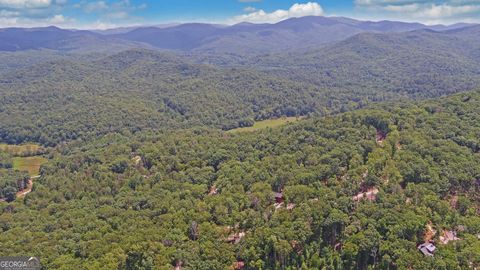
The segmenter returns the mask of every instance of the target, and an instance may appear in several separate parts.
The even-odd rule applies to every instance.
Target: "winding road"
[[[33,187],[33,180],[37,179],[41,177],[40,175],[36,175],[38,176],[34,176],[30,177],[27,187],[28,188],[22,189],[24,190],[19,191],[16,193],[16,197],[17,199],[23,197],[31,192]],[[3,199],[0,199],[0,202],[4,202],[7,200]]]

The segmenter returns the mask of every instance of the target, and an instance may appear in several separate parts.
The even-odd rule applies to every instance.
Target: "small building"
[[[180,260],[176,260],[175,263],[174,270],[181,270],[183,265],[183,262]]]
[[[368,190],[366,191],[368,192],[363,192],[359,193],[351,198],[356,202],[358,202],[364,199],[366,199],[370,201],[375,201],[379,192],[379,189],[375,187]]]
[[[218,194],[218,190],[216,186],[217,185],[213,185],[210,189],[209,191],[209,195],[212,196],[212,195],[216,195]]]
[[[233,268],[233,269],[238,270],[243,269],[245,266],[245,262],[243,261],[238,261],[234,263]]]
[[[279,192],[277,192],[274,194],[275,202],[279,204],[284,202],[284,198],[283,193]]]
[[[242,232],[235,233],[228,236],[226,240],[227,240],[228,243],[237,244],[241,241],[241,239],[245,237],[246,233],[242,231]]]
[[[387,134],[381,130],[379,129],[377,129],[376,137],[376,141],[378,144],[382,144],[385,140],[387,136]]]
[[[432,243],[424,243],[420,245],[417,248],[423,255],[428,256],[432,256],[433,258],[436,249],[435,245]]]
[[[440,242],[443,244],[448,244],[448,242],[452,241],[456,241],[461,239],[457,237],[457,233],[454,231],[448,231],[446,229],[440,237]]]

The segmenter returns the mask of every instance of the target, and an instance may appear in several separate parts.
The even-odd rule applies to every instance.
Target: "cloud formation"
[[[66,23],[70,23],[74,21],[72,18],[69,18],[61,14],[60,10],[67,2],[67,0],[0,0],[0,27],[25,26],[45,26],[54,24],[57,25],[62,25]]]
[[[52,0],[0,0],[0,7],[9,8],[14,8],[18,9],[23,8],[43,8],[48,7],[53,4]]]
[[[284,10],[280,9],[269,13],[261,9],[245,14],[234,17],[231,21],[232,23],[241,22],[266,23],[273,23],[290,18],[296,17],[311,16],[319,16],[324,14],[323,8],[316,2],[310,2],[303,4],[297,3],[291,6],[288,10]]]
[[[390,16],[396,19],[401,19],[412,20],[430,23],[447,23],[460,20],[467,21],[476,21],[480,20],[480,0],[355,0],[355,5],[361,12],[371,14],[381,14],[384,16]]]
[[[138,24],[139,18],[135,17],[134,13],[140,11],[148,7],[144,3],[140,1],[118,0],[113,1],[105,0],[81,0],[77,1],[61,0],[0,0],[0,27],[36,27],[54,25],[67,28],[85,28],[93,26],[100,28],[126,24]],[[97,21],[83,21],[84,16],[95,17]]]

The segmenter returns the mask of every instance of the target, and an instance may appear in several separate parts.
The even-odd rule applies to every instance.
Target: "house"
[[[181,270],[183,265],[183,262],[180,260],[176,260],[174,268],[176,270]]]
[[[377,129],[376,137],[376,141],[378,144],[382,144],[385,140],[387,136],[387,134],[381,130],[379,129]]]
[[[238,244],[241,240],[247,234],[244,232],[238,232],[240,233],[235,233],[228,236],[227,238],[227,242],[229,243]]]
[[[243,269],[245,265],[245,262],[243,261],[238,261],[234,263],[233,268],[233,269],[238,270]]]
[[[417,248],[420,252],[426,256],[434,256],[434,253],[436,249],[435,245],[432,243],[424,243],[420,245]]]
[[[461,239],[457,237],[457,233],[454,231],[449,231],[445,230],[440,238],[440,242],[443,244],[448,244],[448,242],[452,241],[456,241]]]
[[[277,192],[274,194],[275,202],[279,204],[284,202],[284,198],[283,193],[279,192]]]
[[[366,199],[370,201],[375,201],[376,199],[376,197],[379,192],[378,188],[370,188],[372,189],[368,189],[367,192],[362,192],[354,196],[353,199],[356,202]]]
[[[285,207],[285,203],[283,202],[279,203],[276,203],[274,204],[275,210],[281,209],[281,208]],[[288,203],[286,207],[287,210],[293,210],[295,208],[296,204],[292,203]]]
[[[214,185],[210,188],[209,193],[210,197],[211,195],[215,195],[218,194],[218,190],[216,186],[217,185]]]

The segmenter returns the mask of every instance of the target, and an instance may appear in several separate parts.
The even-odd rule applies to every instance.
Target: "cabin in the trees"
[[[180,260],[176,260],[175,263],[174,270],[181,270],[183,265],[183,262]]]
[[[233,268],[233,269],[238,270],[243,269],[245,266],[245,262],[243,261],[238,261],[234,263]]]
[[[212,195],[216,195],[218,194],[218,190],[216,186],[217,185],[213,185],[210,189],[209,191],[209,195],[212,196]]]
[[[242,232],[235,233],[228,236],[227,238],[227,242],[233,244],[238,244],[241,240],[244,236],[245,238],[246,233],[242,231]]]
[[[275,200],[275,202],[279,204],[284,202],[284,198],[283,193],[279,192],[277,192],[274,194]]]
[[[376,142],[379,144],[383,144],[383,143],[385,140],[387,136],[387,133],[379,129],[377,129],[376,138]]]
[[[362,192],[354,196],[353,199],[356,202],[358,202],[364,199],[371,201],[375,201],[379,192],[379,189],[375,187],[375,188],[368,189],[367,192]]]
[[[420,252],[426,256],[434,256],[434,255],[436,248],[434,244],[432,243],[426,243],[422,244],[417,247]]]

